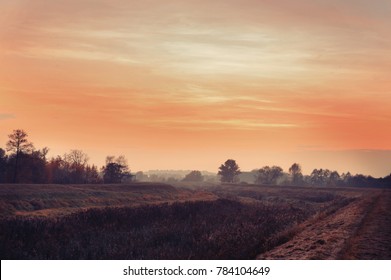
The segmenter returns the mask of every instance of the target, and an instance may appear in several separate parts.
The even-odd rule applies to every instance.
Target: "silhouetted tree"
[[[186,175],[182,181],[189,182],[201,182],[205,179],[204,178],[199,170],[195,170]]]
[[[88,165],[85,167],[84,178],[84,182],[87,184],[97,184],[102,182],[102,180],[99,174],[97,166],[93,165],[92,166]]]
[[[65,167],[65,162],[60,155],[56,157],[50,159],[47,165],[47,171],[48,181],[52,183],[59,184],[63,184],[70,183],[69,178],[67,171]]]
[[[128,168],[127,162],[124,156],[118,156],[120,157],[116,158],[113,156],[108,156],[106,159],[106,164],[102,169],[104,183],[121,183],[124,177],[132,177]]]
[[[351,177],[350,173],[344,174],[341,177],[337,171],[331,171],[328,169],[314,169],[311,174],[310,177],[310,184],[317,186],[329,186],[333,187],[347,185],[351,180],[350,176]]]
[[[21,182],[26,183],[47,183],[47,177],[46,166],[47,162],[46,160],[46,156],[48,152],[48,148],[43,148],[45,149],[33,151],[31,154],[25,154],[21,155],[26,159],[21,162],[21,166],[20,171],[21,170],[20,178]]]
[[[329,176],[328,185],[331,186],[338,186],[340,183],[341,179],[339,173],[336,171],[332,171]]]
[[[362,174],[357,174],[351,178],[350,182],[350,186],[359,187],[375,187],[380,186],[380,180],[378,180],[370,176],[366,176]]]
[[[258,170],[257,176],[255,182],[255,183],[260,184],[276,184],[278,179],[283,176],[283,170],[282,168],[278,166],[274,166],[270,167],[268,166],[264,166],[264,167]]]
[[[310,176],[310,180],[311,184],[318,186],[326,186],[329,181],[329,177],[331,173],[331,171],[327,169],[314,169],[311,174]]]
[[[298,163],[294,163],[289,169],[289,172],[292,178],[292,183],[296,185],[299,185],[303,183],[303,176],[301,167]]]
[[[13,152],[15,156],[13,182],[16,183],[18,179],[18,171],[21,154],[27,153],[31,153],[34,149],[34,147],[32,143],[28,141],[27,136],[28,138],[28,134],[23,130],[19,129],[15,130],[14,130],[12,134],[8,135],[9,139],[9,140],[6,145],[7,152],[8,151]]]
[[[8,161],[5,150],[4,151],[1,147],[0,149],[0,183],[4,183],[6,182],[6,178],[7,166]]]
[[[241,173],[238,165],[235,160],[231,159],[228,159],[226,162],[219,167],[218,175],[222,176],[221,177],[220,180],[222,181],[220,182],[232,183],[236,182],[237,178],[237,176]]]
[[[346,172],[348,173],[344,173],[340,176],[341,184],[345,186],[349,186],[350,184],[350,182],[352,178],[352,176],[350,172]]]
[[[391,187],[391,174],[383,178],[382,183],[382,185],[387,187]]]
[[[70,182],[71,183],[75,183],[79,184],[85,182],[85,172],[87,164],[89,159],[87,154],[80,150],[73,149],[68,153],[64,154],[63,159],[63,166],[68,174]]]

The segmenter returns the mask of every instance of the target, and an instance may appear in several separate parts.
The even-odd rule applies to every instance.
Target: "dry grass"
[[[0,185],[0,217],[7,217],[16,215],[25,216],[50,216],[50,217],[67,214],[90,208],[95,208],[113,206],[139,206],[143,205],[169,202],[193,200],[207,200],[216,199],[216,197],[209,193],[193,191],[186,189],[178,189],[166,184],[152,183],[132,183],[134,184],[115,185],[40,185]]]
[[[391,209],[391,191],[382,191],[379,195],[375,196],[371,202],[367,205],[367,210],[360,223],[350,238],[346,242],[340,253],[339,258],[344,259],[391,259],[391,215],[390,217]]]
[[[294,224],[308,218],[300,209],[288,210],[286,205],[245,204],[235,201],[218,199],[214,201],[204,202],[191,202],[143,206],[136,208],[129,207],[92,209],[55,219],[45,219],[41,218],[29,219],[18,217],[11,218],[0,221],[0,259],[253,259],[260,250],[264,250],[268,238]]]
[[[57,248],[66,248],[69,244],[58,244],[61,236],[47,236],[52,242],[53,248],[42,249],[48,258],[99,258],[99,252],[106,252],[107,258],[200,258],[204,259],[231,258],[254,258],[258,253],[262,259],[285,259],[390,258],[391,246],[391,223],[389,214],[391,210],[391,191],[357,188],[321,188],[282,186],[192,184],[178,184],[174,187],[166,184],[149,183],[122,185],[0,185],[0,214],[4,222],[14,229],[14,233],[21,235],[19,226],[36,232],[34,241],[44,246],[46,242],[39,236],[39,228],[61,228],[65,220],[78,226],[68,228],[68,240],[78,251],[78,255],[62,254]],[[145,213],[151,210],[156,217],[145,221],[142,231],[133,232],[133,228],[127,228],[126,233],[121,230],[122,224],[114,225],[107,220],[99,225],[103,233],[89,229],[87,224],[101,216],[107,216],[115,220],[123,214]],[[17,258],[45,258],[42,254],[34,253],[22,248]],[[121,237],[130,233],[141,247],[136,247],[130,240],[122,250]],[[30,238],[26,235],[20,240],[14,240],[8,236],[7,250],[16,244],[21,244]],[[87,243],[86,251],[81,250],[85,241],[83,236],[94,238],[94,234],[99,237],[91,243]],[[241,213],[232,221],[226,218],[228,213],[232,213],[239,209]],[[169,212],[169,219],[158,215]],[[83,217],[86,227],[78,220]],[[157,211],[144,207],[156,207]],[[158,246],[157,239],[164,245]],[[198,252],[195,247],[203,248]],[[159,216],[161,222],[156,222]]]
[[[362,197],[350,198],[353,199],[349,204],[349,200],[341,201],[342,204],[335,204],[331,207],[299,225],[300,229],[288,242],[258,256],[261,259],[370,259],[390,259],[391,239],[391,220],[388,214],[391,206],[391,191],[372,190],[371,192],[363,193]]]

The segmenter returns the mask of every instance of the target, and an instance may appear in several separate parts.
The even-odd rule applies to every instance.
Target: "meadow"
[[[390,258],[388,251],[391,222],[387,216],[391,194],[388,190],[374,189],[297,187],[291,186],[223,185],[179,184],[175,186],[153,183],[136,183],[121,185],[0,185],[0,259],[256,259],[333,259],[344,258],[353,259]],[[365,243],[373,236],[377,238],[371,248],[363,251],[360,244]]]

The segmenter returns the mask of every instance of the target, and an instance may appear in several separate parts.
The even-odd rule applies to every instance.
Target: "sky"
[[[50,156],[60,155],[72,149],[81,149],[89,155],[90,162],[102,166],[107,155],[125,155],[132,171],[156,169],[195,169],[215,172],[224,161],[231,158],[236,160],[242,170],[250,170],[268,165],[280,165],[286,171],[293,162],[300,162],[306,174],[319,167],[383,177],[391,173],[391,16],[391,2],[387,0],[295,0],[190,0],[186,1],[136,0],[56,0],[0,0],[0,147],[4,148],[9,134],[15,129],[25,129],[36,148],[50,147]]]

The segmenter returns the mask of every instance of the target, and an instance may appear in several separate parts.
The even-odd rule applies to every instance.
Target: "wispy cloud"
[[[244,130],[258,130],[264,128],[280,129],[283,128],[291,128],[298,127],[298,125],[291,123],[270,123],[258,120],[252,119],[241,119],[216,119],[200,120],[188,119],[184,120],[172,119],[164,119],[156,120],[148,125],[155,126],[160,127],[160,128],[164,127],[173,129],[196,130],[214,130],[212,131],[220,130],[224,130],[231,129],[239,131]]]
[[[11,119],[15,118],[15,115],[11,114],[4,114],[0,113],[0,120],[4,120]]]

